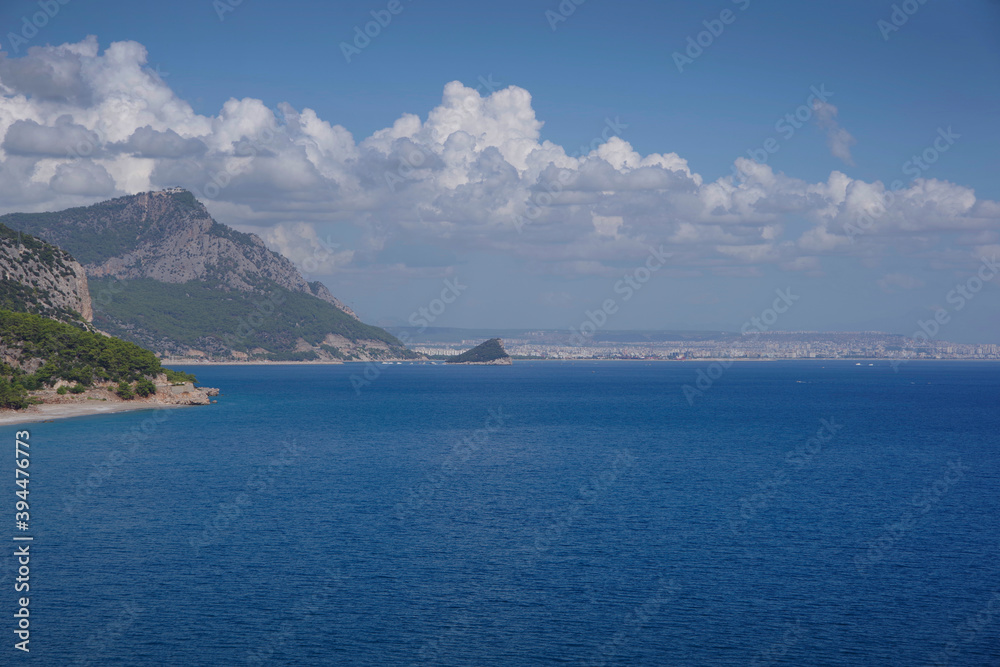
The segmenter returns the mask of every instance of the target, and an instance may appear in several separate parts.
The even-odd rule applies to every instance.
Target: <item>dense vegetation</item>
[[[0,364],[0,407],[21,408],[28,406],[28,391],[52,386],[58,379],[76,383],[70,392],[81,393],[76,387],[88,387],[97,382],[119,382],[120,396],[124,384],[130,393],[134,382],[141,396],[153,386],[151,379],[164,372],[172,382],[197,381],[192,375],[163,368],[155,354],[132,343],[90,332],[77,327],[32,314],[0,310],[0,345],[6,361]],[[23,369],[37,367],[33,373]]]
[[[163,340],[175,341],[184,345],[213,352],[229,348],[248,353],[260,347],[274,360],[307,360],[316,358],[314,353],[295,351],[297,339],[301,338],[312,345],[320,345],[327,334],[334,333],[349,339],[375,339],[402,348],[402,343],[382,329],[359,322],[332,305],[306,293],[287,291],[273,283],[266,284],[262,293],[256,294],[225,289],[220,283],[193,281],[178,284],[161,282],[148,278],[121,281],[111,278],[90,280],[91,292],[113,294],[106,304],[95,303],[95,324],[108,333],[155,348]],[[322,349],[335,350],[328,345]]]
[[[126,252],[135,245],[135,235],[130,238],[109,224],[100,224],[100,204],[98,210],[93,207],[80,207],[57,212],[31,213],[13,213],[0,217],[2,223],[43,237],[49,242],[64,248],[72,249],[73,256],[82,263],[99,263],[117,254]],[[139,236],[147,230],[141,228],[136,231]],[[119,207],[106,211],[109,214]],[[107,202],[104,206],[115,203]]]
[[[448,358],[445,363],[487,362],[505,358],[509,356],[504,349],[499,338],[492,338],[479,345],[461,354]]]
[[[132,250],[145,238],[159,237],[161,221],[154,218],[131,220],[127,234],[117,222],[127,208],[135,203],[135,197],[127,196],[84,207],[78,207],[56,212],[28,213],[12,213],[0,217],[0,223],[35,235],[71,253],[74,258],[83,264],[101,263],[109,258],[122,255]],[[183,214],[201,208],[194,196],[188,192],[169,194],[178,205],[179,213]]]

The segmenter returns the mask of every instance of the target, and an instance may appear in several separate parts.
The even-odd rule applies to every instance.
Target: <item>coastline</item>
[[[206,361],[194,359],[189,360],[181,359],[161,359],[161,363],[166,367],[181,366],[268,366],[291,365],[329,365],[336,366],[350,364],[380,364],[384,361],[392,363],[398,362],[406,364],[429,364],[429,360],[421,359],[390,359],[371,361],[354,360],[350,361],[222,361]]]
[[[542,358],[524,359],[512,358],[513,363],[542,361],[549,362],[642,362],[675,363],[729,362],[742,363],[760,363],[790,361],[797,362],[878,362],[891,363],[895,361],[899,363],[926,362],[1000,362],[1000,359],[930,358],[920,359],[860,358],[748,358],[700,357],[699,358],[678,360],[674,359],[616,359],[594,358]],[[220,361],[183,360],[162,360],[163,365],[176,366],[269,366],[292,365],[319,365],[380,364],[384,361],[339,361],[335,362],[319,361]],[[430,360],[393,359],[395,360],[384,360],[393,364],[398,361],[404,364],[423,365],[430,365]],[[456,363],[448,364],[441,360],[434,360],[439,365],[457,366],[466,364]]]
[[[0,427],[17,424],[32,423],[38,423],[60,419],[108,414],[130,411],[169,408],[194,407],[181,404],[150,402],[135,402],[93,401],[89,404],[81,403],[55,403],[34,405],[22,410],[0,409]]]
[[[196,387],[190,382],[176,384],[163,382],[156,385],[156,394],[146,397],[136,397],[127,400],[120,397],[112,389],[112,385],[92,387],[80,396],[58,394],[59,387],[66,385],[61,379],[56,386],[31,393],[32,397],[40,401],[21,410],[0,409],[0,426],[24,423],[37,423],[59,419],[116,413],[120,412],[201,405],[208,405],[215,402],[211,397],[219,395],[219,389],[207,387]],[[166,379],[161,375],[159,379]]]

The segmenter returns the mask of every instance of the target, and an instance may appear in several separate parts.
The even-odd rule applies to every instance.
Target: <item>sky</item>
[[[1000,4],[994,0],[812,3],[750,0],[662,3],[590,0],[484,3],[389,0],[344,3],[187,0],[165,3],[94,0],[3,0],[0,11],[0,212],[55,210],[178,185],[193,191],[218,221],[258,235],[373,324],[407,325],[447,290],[455,297],[429,323],[439,327],[568,329],[596,319],[604,329],[710,329],[734,331],[772,306],[778,290],[791,302],[771,328],[786,331],[884,331],[909,335],[931,327],[942,341],[1000,343],[1000,271],[991,264],[1000,254]]]

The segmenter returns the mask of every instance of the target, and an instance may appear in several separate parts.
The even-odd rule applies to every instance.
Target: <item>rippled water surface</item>
[[[511,367],[377,366],[378,376],[356,393],[349,378],[364,366],[196,367],[201,383],[224,390],[216,406],[76,419],[32,425],[31,660],[39,665],[398,665],[749,665],[1000,665],[1000,364],[942,362],[868,366],[845,362],[737,363],[689,404],[682,390],[707,363],[521,362]],[[14,559],[5,558],[3,608],[13,615]],[[0,432],[13,445],[14,426]],[[2,630],[12,646],[12,621]]]

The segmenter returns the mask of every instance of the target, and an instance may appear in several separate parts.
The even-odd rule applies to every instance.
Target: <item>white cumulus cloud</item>
[[[483,251],[521,259],[530,270],[569,275],[610,275],[647,256],[650,247],[663,244],[675,251],[672,268],[752,276],[765,263],[791,271],[820,272],[824,257],[856,255],[871,263],[889,250],[947,264],[995,243],[1000,226],[1000,203],[977,198],[972,189],[946,181],[919,179],[896,191],[834,171],[825,182],[811,183],[743,158],[735,159],[735,174],[708,181],[675,152],[643,155],[617,135],[578,156],[543,138],[529,92],[514,85],[485,95],[456,81],[445,84],[439,106],[404,112],[388,127],[361,138],[309,108],[297,109],[285,102],[272,109],[256,98],[230,99],[212,116],[198,114],[170,88],[167,77],[148,66],[146,48],[134,42],[115,42],[102,51],[95,37],[76,44],[36,47],[20,58],[0,57],[0,212],[55,210],[125,194],[178,185],[191,189],[222,222],[256,232],[299,264],[310,260],[320,276],[352,271],[404,271],[428,265],[410,258],[421,248],[436,248],[442,258]],[[835,106],[820,104],[814,111],[835,155],[850,163],[853,138],[837,124]],[[350,229],[351,246],[330,250],[319,240],[340,227]]]

